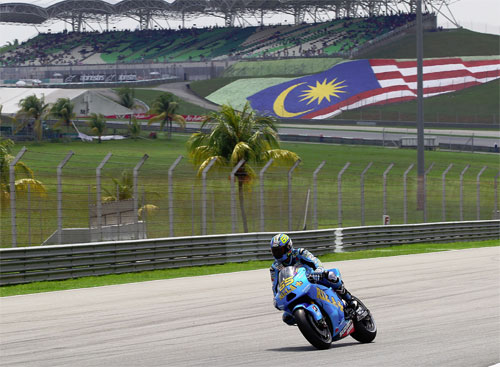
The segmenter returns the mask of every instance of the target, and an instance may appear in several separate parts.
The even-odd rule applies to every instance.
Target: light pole
[[[422,12],[422,0],[416,0],[417,4],[417,34],[416,38],[417,40],[417,106],[418,104],[417,113],[417,174],[418,178],[417,197],[417,210],[424,210],[424,176],[425,172],[424,149],[424,138],[423,93],[423,35]]]

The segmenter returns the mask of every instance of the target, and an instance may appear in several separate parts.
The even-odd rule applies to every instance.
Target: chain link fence
[[[264,166],[253,166],[252,182],[240,181],[234,169],[209,167],[201,174],[197,174],[198,169],[185,157],[172,155],[165,158],[136,154],[136,158],[118,154],[109,154],[105,156],[77,155],[67,151],[62,147],[56,154],[28,151],[17,157],[34,170],[37,179],[44,184],[47,193],[40,195],[28,185],[25,190],[16,192],[14,179],[16,175],[11,175],[11,197],[9,202],[2,202],[1,215],[1,247],[39,246],[45,244],[65,244],[101,241],[250,232],[272,232],[372,225],[498,219],[498,167],[477,166],[466,164],[448,164],[428,162],[425,184],[425,204],[420,206],[417,201],[417,175],[416,164],[403,165],[399,164],[370,162],[368,157],[364,164],[318,162],[317,167],[309,168],[300,163],[292,167],[275,166],[271,163]]]

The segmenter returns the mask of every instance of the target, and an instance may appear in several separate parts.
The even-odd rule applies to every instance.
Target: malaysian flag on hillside
[[[407,101],[417,98],[417,61],[400,61],[389,59],[373,59],[352,61],[339,64],[324,72],[299,78],[267,88],[249,97],[252,108],[263,114],[283,118],[324,119],[338,114],[344,111],[366,106]],[[445,59],[432,59],[424,60],[424,97],[456,91],[500,78],[500,58],[487,60],[463,60],[459,58],[449,58]]]

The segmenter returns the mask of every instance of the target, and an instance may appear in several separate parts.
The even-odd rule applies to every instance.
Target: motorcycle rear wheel
[[[330,349],[332,341],[332,335],[327,325],[323,328],[318,325],[310,313],[303,308],[299,308],[294,312],[294,316],[300,331],[303,335],[315,348],[320,349]]]
[[[374,320],[371,313],[361,301],[357,298],[353,297],[358,303],[358,308],[361,307],[368,311],[368,315],[362,319],[358,321],[355,316],[354,325],[354,331],[351,335],[354,339],[362,343],[368,343],[372,342],[375,338],[377,333],[377,328]]]

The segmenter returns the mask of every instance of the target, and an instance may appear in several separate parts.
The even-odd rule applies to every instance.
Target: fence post
[[[300,164],[301,160],[299,159],[298,159],[291,168],[288,172],[288,217],[289,221],[288,230],[292,232],[292,174],[296,167]]]
[[[407,176],[414,166],[413,162],[404,173],[403,178],[403,192],[404,198],[403,202],[404,220],[404,224],[407,224],[407,214],[408,210],[407,205]]]
[[[57,167],[57,206],[58,228],[58,244],[62,244],[62,187],[62,170],[71,157],[74,155],[74,151],[70,151]]]
[[[425,172],[424,175],[424,193],[423,191],[424,196],[423,215],[423,220],[425,224],[427,221],[427,176],[435,165],[434,161]]]
[[[460,221],[463,221],[463,177],[466,172],[470,166],[471,165],[467,165],[463,170],[460,175]]]
[[[339,173],[337,178],[338,180],[338,227],[342,227],[342,181],[342,176],[346,169],[350,166],[350,162],[347,162],[346,164]]]
[[[261,232],[265,232],[265,227],[264,206],[264,173],[273,162],[274,160],[271,158],[262,169],[259,173],[260,185],[260,228]]]
[[[206,199],[207,201],[206,194],[206,177],[207,173],[213,165],[215,162],[217,158],[214,157],[203,170],[202,173],[202,235],[206,235],[206,224],[207,206]]]
[[[11,215],[12,247],[17,247],[17,233],[16,210],[16,199],[15,176],[15,166],[26,152],[28,148],[23,147],[18,153],[14,159],[9,166],[10,191]]]
[[[322,161],[320,164],[313,173],[313,188],[314,192],[313,207],[313,228],[316,229],[318,228],[317,211],[317,176],[319,172],[324,166],[326,162],[327,161]]]
[[[236,200],[235,195],[236,197],[235,182],[235,174],[245,162],[245,160],[241,159],[233,169],[231,172],[230,176],[231,192],[231,207],[232,229],[232,233],[236,233]]]
[[[181,155],[177,157],[177,158],[174,162],[170,167],[168,171],[168,187],[169,209],[169,234],[172,238],[174,235],[174,230],[173,221],[174,217],[173,208],[173,172],[179,163],[183,158],[183,156]]]
[[[393,168],[394,164],[395,163],[391,163],[385,171],[384,170],[383,177],[383,214],[384,216],[387,215],[387,176],[390,170]]]
[[[442,176],[442,218],[443,222],[446,221],[446,176],[449,171],[453,166],[451,163],[443,173]]]
[[[28,202],[28,244],[30,247],[32,242],[31,240],[32,236],[31,235],[31,186],[29,183],[27,188],[28,190],[27,196]]]
[[[500,219],[500,218],[497,218],[498,208],[498,178],[500,175],[500,170],[495,177],[494,180],[494,214],[493,218]]]
[[[146,153],[142,158],[137,164],[133,170],[133,204],[135,221],[135,225],[136,239],[140,238],[139,237],[139,218],[138,209],[139,211],[138,203],[139,199],[138,188],[138,173],[140,169],[145,162],[149,157]]]
[[[373,162],[369,162],[369,163],[362,172],[361,174],[360,181],[360,187],[361,207],[361,226],[365,226],[365,207],[364,186],[364,181],[365,175],[368,170],[373,164]]]
[[[102,240],[102,214],[101,191],[101,171],[103,167],[111,157],[113,153],[108,153],[103,160],[99,165],[96,170],[96,197],[97,203],[96,201],[97,217],[97,224],[99,232],[99,240]]]
[[[476,182],[477,188],[477,199],[476,203],[477,213],[477,220],[480,220],[480,177],[487,168],[487,166],[484,166],[480,171],[477,176]]]

